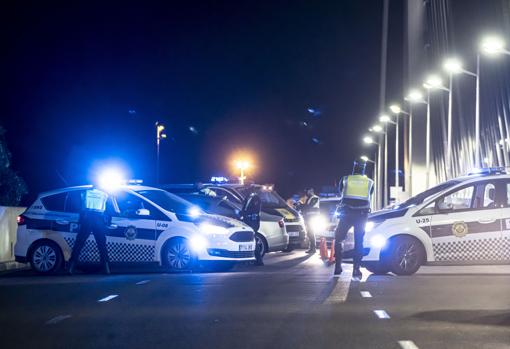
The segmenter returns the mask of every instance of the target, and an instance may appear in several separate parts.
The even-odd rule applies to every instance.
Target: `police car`
[[[366,230],[364,245],[366,249],[363,261],[368,270],[377,273],[385,273],[390,271],[398,275],[409,275],[414,273],[424,264],[490,264],[510,262],[510,176],[501,168],[481,169],[469,175],[444,182],[411,198],[405,202],[391,209],[376,212],[370,215]]]
[[[111,263],[154,262],[167,267],[171,271],[191,270],[202,261],[218,262],[222,261],[235,262],[254,260],[255,243],[253,230],[243,223],[226,217],[204,214],[200,209],[188,202],[174,195],[159,189],[140,185],[128,185],[117,188],[107,201],[107,210],[112,216],[111,224],[107,229],[107,248]],[[17,241],[15,247],[15,257],[18,262],[29,262],[34,270],[41,273],[52,273],[58,270],[69,260],[79,226],[78,222],[82,193],[92,186],[80,186],[57,190],[40,194],[35,201],[18,219]],[[80,256],[80,262],[90,263],[99,262],[99,253],[92,234],[87,240]],[[115,213],[113,207],[118,207],[120,213]]]

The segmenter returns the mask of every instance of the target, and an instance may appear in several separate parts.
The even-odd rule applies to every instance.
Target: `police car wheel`
[[[63,261],[62,254],[59,246],[53,242],[49,241],[42,241],[37,243],[32,247],[30,256],[29,260],[32,268],[34,270],[38,273],[45,274],[49,274],[57,272],[61,268]]]
[[[163,255],[164,261],[167,267],[172,271],[182,271],[191,270],[193,266],[195,261],[195,257],[192,252],[190,248],[186,239],[180,238],[175,238],[167,242]]]
[[[419,269],[425,260],[425,251],[421,242],[415,238],[410,236],[398,236],[390,242],[390,244],[387,255],[387,262],[391,271],[397,275],[412,275]]]
[[[255,240],[256,250],[259,251],[260,251],[260,257],[263,258],[267,251],[267,244],[263,236],[259,234],[256,234],[255,236]]]

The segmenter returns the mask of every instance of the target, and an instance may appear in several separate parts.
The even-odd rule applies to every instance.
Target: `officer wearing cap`
[[[82,249],[87,239],[91,233],[93,234],[99,251],[100,259],[103,269],[106,274],[110,274],[109,261],[106,244],[106,231],[107,227],[110,223],[110,217],[105,213],[108,194],[104,191],[95,188],[91,188],[82,192],[82,206],[79,219],[80,227],[75,240],[69,265],[69,273],[73,274]]]
[[[354,163],[352,175],[343,177],[340,183],[341,201],[339,209],[339,222],[335,231],[335,255],[336,259],[334,275],[340,275],[342,272],[342,244],[350,228],[354,227],[354,240],[355,244],[353,260],[354,264],[353,273],[353,277],[361,277],[360,265],[363,255],[363,240],[365,232],[365,227],[370,209],[371,196],[374,191],[374,182],[365,175],[366,163],[361,164],[355,161]]]

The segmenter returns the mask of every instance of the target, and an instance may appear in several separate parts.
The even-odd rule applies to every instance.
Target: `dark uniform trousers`
[[[109,261],[106,244],[106,225],[107,223],[105,214],[98,212],[86,211],[80,214],[80,229],[76,237],[75,244],[74,244],[70,261],[71,265],[73,265],[77,263],[82,249],[87,239],[91,233],[93,234],[99,251],[101,263],[103,266],[107,265]]]
[[[354,226],[354,241],[355,245],[354,250],[353,261],[355,266],[359,266],[363,257],[363,242],[369,209],[354,209],[349,207],[345,207],[340,210],[339,223],[335,231],[335,256],[337,266],[341,266],[343,250],[342,244],[345,239],[350,228]]]

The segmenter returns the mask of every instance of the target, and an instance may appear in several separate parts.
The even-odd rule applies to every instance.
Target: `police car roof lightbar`
[[[505,167],[492,167],[490,168],[476,168],[472,170],[472,171],[468,173],[468,176],[477,175],[483,175],[502,174],[507,174]]]

